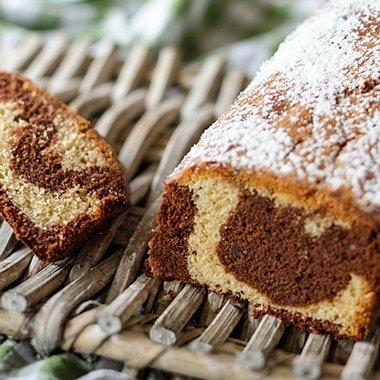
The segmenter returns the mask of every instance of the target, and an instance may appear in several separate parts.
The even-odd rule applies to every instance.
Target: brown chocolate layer
[[[13,162],[13,169],[20,177],[24,178],[32,184],[52,193],[57,192],[63,192],[78,185],[90,192],[95,191],[100,198],[108,196],[110,190],[120,194],[124,194],[124,185],[120,171],[118,172],[108,167],[100,167],[96,166],[82,170],[73,170],[63,169],[57,153],[49,148],[54,144],[56,131],[53,121],[59,113],[65,112],[64,104],[50,97],[48,102],[42,97],[32,93],[25,85],[25,81],[18,77],[4,73],[0,73],[0,102],[16,102],[22,112],[22,119],[28,123],[18,134],[18,139],[12,150]]]
[[[379,275],[380,267],[379,239],[372,226],[358,223],[349,229],[334,225],[325,230],[320,236],[314,237],[304,231],[305,219],[313,215],[303,215],[302,210],[292,207],[276,207],[273,200],[241,190],[240,198],[235,212],[228,220],[221,230],[221,239],[217,251],[219,257],[228,272],[232,273],[237,279],[248,284],[262,293],[277,305],[290,306],[305,306],[327,300],[331,300],[348,285],[351,273],[363,276],[378,294],[380,287]]]
[[[313,215],[304,215],[300,209],[289,207],[276,207],[273,200],[258,195],[254,195],[242,189],[236,211],[228,220],[221,230],[221,239],[218,249],[218,255],[227,272],[231,273],[239,280],[248,284],[258,290],[276,304],[286,306],[305,306],[327,300],[331,300],[348,285],[351,273],[363,276],[378,295],[380,291],[380,242],[373,225],[356,223],[350,230],[333,224],[318,237],[314,237],[305,232],[304,223],[306,218]],[[175,279],[195,283],[190,277],[187,269],[188,237],[192,232],[196,208],[191,198],[191,191],[186,187],[171,184],[167,186],[162,206],[157,216],[158,225],[150,245],[154,251],[147,261],[153,275],[158,275],[168,280]]]
[[[164,199],[157,216],[157,221],[158,225],[152,239],[149,243],[150,247],[154,247],[154,255],[150,255],[147,261],[147,273],[153,275],[162,277],[168,280],[172,280],[176,279],[186,282],[193,282],[187,270],[187,255],[188,239],[194,228],[194,217],[196,210],[192,197],[192,192],[186,187],[174,184],[171,188],[170,192],[164,193]]]

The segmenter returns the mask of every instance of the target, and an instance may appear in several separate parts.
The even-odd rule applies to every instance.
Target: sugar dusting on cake
[[[292,174],[314,185],[331,187],[334,191],[340,188],[349,188],[366,210],[380,206],[380,23],[380,1],[366,0],[327,0],[317,12],[288,37],[273,57],[263,65],[255,78],[223,118],[212,125],[202,136],[198,145],[194,146],[173,175],[185,166],[189,166],[200,161],[215,162],[224,165],[230,164],[238,170],[242,168],[257,171],[269,169],[279,176]]]

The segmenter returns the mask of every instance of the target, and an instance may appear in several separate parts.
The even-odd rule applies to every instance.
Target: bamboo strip
[[[63,332],[62,341],[60,347],[67,351],[71,350],[74,343],[78,337],[87,326],[91,325],[96,323],[96,314],[105,306],[101,305],[96,308],[91,309],[84,312],[70,319],[67,323]]]
[[[222,82],[215,105],[215,113],[216,117],[218,117],[225,112],[228,107],[232,104],[240,92],[246,85],[246,78],[242,70],[236,69],[229,69],[225,74],[223,78]]]
[[[33,255],[33,256],[27,269],[23,277],[23,279],[24,281],[29,278],[35,275],[49,264],[39,259],[37,256]]]
[[[149,295],[147,299],[144,304],[144,312],[149,314],[149,313],[153,313],[154,306],[157,295],[160,289],[158,286],[152,290]],[[150,314],[152,315],[154,314]]]
[[[151,235],[151,231],[155,225],[155,216],[161,200],[159,197],[148,209],[137,226],[135,231],[129,243],[124,252],[119,264],[115,275],[107,295],[106,302],[107,304],[111,302],[132,283],[134,278],[146,252]]]
[[[310,334],[302,351],[301,355],[296,358],[293,363],[293,367],[292,371],[295,376],[300,377],[306,379],[316,379],[320,377],[322,369],[322,364],[328,353],[332,340],[331,334]]]
[[[170,46],[168,47],[164,47],[159,53],[156,65],[151,79],[146,98],[145,104],[147,109],[153,109],[159,106],[160,103],[164,100],[166,93],[168,89],[172,83],[177,73],[179,62],[180,52],[175,48]]]
[[[121,255],[116,252],[85,275],[71,283],[56,293],[44,304],[36,315],[33,322],[34,343],[39,352],[46,355],[53,351],[59,345],[66,319],[75,307],[95,294],[105,287],[110,281],[116,270]]]
[[[329,354],[329,358],[332,362],[342,364],[342,365],[346,364],[353,349],[354,344],[355,342],[351,340],[344,339],[342,340],[334,341],[332,344],[331,352]]]
[[[49,80],[49,85],[48,89],[53,92],[57,89],[67,85],[67,81],[69,81],[73,78],[80,75],[82,69],[85,67],[89,60],[89,55],[90,39],[86,37],[81,37],[67,46],[66,52],[59,65],[55,71],[51,76]]]
[[[264,369],[267,362],[267,357],[275,348],[285,330],[285,326],[283,322],[269,315],[265,315],[244,349],[237,357],[238,362],[242,364],[244,367],[259,371]]]
[[[9,285],[22,276],[23,272],[25,271],[31,260],[33,255],[29,248],[21,248],[0,262],[0,289],[2,289]]]
[[[142,378],[143,374],[142,376],[141,370],[138,369],[130,366],[128,365],[124,365],[121,371],[123,374],[127,376],[127,379],[125,380],[133,380],[137,379]]]
[[[145,197],[147,195],[151,185],[152,179],[156,170],[156,166],[151,165],[136,177],[129,182],[130,190],[130,200],[132,205],[139,204]]]
[[[246,342],[250,339],[262,320],[262,317],[258,318],[253,318],[254,307],[252,304],[248,304],[247,317],[244,322],[242,328],[240,335],[240,339],[241,339]]]
[[[103,331],[98,324],[90,324],[84,328],[76,338],[71,347],[72,351],[78,351],[79,347],[82,354],[94,354],[99,347],[109,338],[109,334]],[[104,355],[104,356],[109,358],[113,358],[112,356]],[[123,349],[120,346],[119,349]]]
[[[118,50],[116,46],[110,43],[105,47],[103,49],[102,54],[94,59],[93,60],[85,73],[80,86],[80,93],[84,95],[100,85],[105,83],[110,80],[114,71],[117,61],[117,56]],[[110,91],[107,93],[110,94]]]
[[[246,342],[236,338],[230,337],[221,345],[215,347],[213,352],[211,353],[218,353],[220,352],[235,355],[240,352],[245,348],[246,344]]]
[[[146,313],[138,314],[136,313],[137,315],[132,316],[125,326],[125,329],[132,329],[135,331],[140,331],[146,333],[146,324],[150,323],[158,317],[156,314],[144,314]],[[145,312],[145,308],[144,306],[144,310]]]
[[[0,228],[0,260],[2,260],[9,256],[10,254],[16,246],[17,244],[17,240],[14,235],[13,230],[9,225],[9,224],[4,221],[3,221]]]
[[[78,96],[80,84],[80,79],[76,78],[72,78],[74,79],[69,79],[63,82],[60,86],[56,86],[53,88],[49,89],[49,92],[56,97],[62,101],[66,103],[67,103],[71,102],[74,98]]]
[[[176,346],[180,347],[185,345],[189,345],[193,340],[199,337],[204,330],[203,328],[194,327],[190,326],[185,326],[182,332],[179,334],[178,338],[179,338],[177,342],[176,341]]]
[[[192,145],[197,141],[204,130],[213,120],[212,107],[207,105],[200,108],[192,118],[181,122],[177,128],[175,129],[166,145],[165,149],[158,164],[158,168],[152,181],[151,191],[149,197],[148,203],[155,199],[162,191],[162,184],[166,178],[179,162]]]
[[[43,42],[41,34],[37,33],[30,33],[25,39],[20,46],[15,46],[15,53],[10,54],[6,57],[1,57],[3,58],[0,63],[2,69],[12,72],[16,72],[21,71],[27,67],[33,60],[37,55],[41,49]]]
[[[118,229],[112,242],[113,245],[118,246],[123,250],[128,245],[138,223],[140,222],[142,213],[140,207],[133,206],[128,213],[128,216],[121,227]]]
[[[221,310],[227,301],[227,297],[213,292],[209,291],[205,300],[199,319],[198,325],[201,327],[206,327],[210,325],[210,324],[215,318]]]
[[[253,372],[241,365],[232,355],[220,353],[216,355],[210,354],[206,355],[202,353],[192,351],[187,347],[181,347],[176,349],[167,350],[150,364],[151,367],[174,373],[178,373],[192,378],[196,378],[212,380],[229,380],[233,379],[246,380],[257,380],[266,377]],[[272,373],[275,379],[289,379],[288,372],[284,366],[276,366]]]
[[[380,331],[378,326],[375,326],[372,330],[369,335],[365,341],[360,341],[355,343],[352,351],[346,364],[343,369],[341,376],[341,380],[364,380],[370,378],[371,373],[373,369],[379,351],[380,337]]]
[[[162,103],[156,109],[146,112],[136,124],[128,136],[121,148],[119,154],[119,159],[128,169],[128,178],[132,178],[137,172],[139,166],[147,150],[149,149],[156,137],[176,119],[183,101],[183,96],[176,96],[176,97],[166,100]]]
[[[116,102],[124,97],[136,88],[142,79],[146,77],[146,72],[151,62],[151,49],[146,45],[142,43],[134,45],[131,49],[126,60],[121,69],[117,77],[111,93],[111,98],[113,102]]]
[[[203,65],[198,62],[191,62],[187,64],[180,67],[177,78],[176,79],[176,83],[181,87],[187,90],[187,91],[191,89],[197,76],[198,76],[201,70]]]
[[[231,301],[227,301],[210,325],[203,332],[200,337],[190,343],[189,347],[196,351],[207,353],[211,352],[214,346],[220,345],[224,343],[237,325],[240,320],[246,305],[242,302],[238,302],[232,303]]]
[[[43,269],[34,276],[29,278],[13,288],[4,292],[1,298],[2,308],[15,311],[24,312],[33,305],[35,305],[41,301],[64,283],[69,270],[68,265],[71,263],[72,259],[68,258],[59,263],[50,264]]]
[[[21,329],[23,324],[25,320],[25,315],[21,313],[7,310],[0,309],[0,333],[10,337],[16,337]]]
[[[68,44],[68,35],[59,33],[48,40],[45,44],[42,49],[39,53],[28,66],[23,73],[26,77],[35,81],[43,77],[47,77],[52,73],[63,56],[65,51]]]
[[[175,299],[162,314],[161,314],[152,327],[149,334],[150,338],[154,341],[166,345],[171,345],[177,342],[182,330],[199,307],[201,304],[205,296],[205,292],[203,289],[187,284]]]
[[[307,333],[293,329],[289,329],[285,335],[285,338],[283,343],[281,347],[284,351],[289,352],[300,354],[301,353],[306,341],[307,337]]]
[[[240,339],[245,342],[245,343],[249,341],[253,334],[255,329],[251,322],[249,318],[245,317],[243,321],[241,330],[239,335],[239,339]]]
[[[206,103],[210,96],[216,88],[220,79],[225,62],[224,59],[219,56],[210,56],[203,65],[192,86],[184,104],[181,110],[181,118],[184,120],[193,117],[195,113],[202,105]]]
[[[89,329],[84,335],[79,337],[74,348],[75,351],[89,353],[93,353],[107,357],[111,357],[117,360],[122,360],[125,364],[135,368],[146,368],[153,361],[168,349],[166,346],[153,342],[144,334],[131,330],[124,330],[119,334],[111,336],[94,350],[89,343],[94,335],[97,336],[101,333],[100,327],[96,325]]]
[[[182,290],[185,284],[179,281],[174,280],[172,281],[164,281],[161,289],[160,290],[156,300],[154,312],[158,314],[162,314],[162,313],[178,295]]]
[[[133,283],[107,306],[100,310],[97,316],[97,322],[102,330],[106,333],[110,335],[120,332],[127,322],[133,315],[139,307],[143,305],[152,290],[159,287],[160,281],[158,278],[153,278],[147,277],[144,273],[137,278],[137,280]]]
[[[71,315],[73,318],[78,315],[82,314],[88,311],[88,310],[92,310],[95,308],[100,308],[104,306],[102,302],[99,300],[105,298],[100,295],[97,298],[84,301],[77,306],[73,311]]]
[[[138,206],[134,205],[132,205],[132,206],[128,213],[128,217],[124,219],[123,223],[120,227],[119,231],[123,231],[124,233],[128,233],[128,235],[132,235],[135,231],[137,223],[141,220],[146,211],[145,207]],[[131,187],[133,187],[134,180],[133,179],[130,183]]]
[[[89,94],[81,93],[70,103],[70,107],[76,112],[86,119],[90,119],[92,115],[96,113],[106,109],[110,106],[111,102],[110,95],[111,83],[104,83],[94,88]]]
[[[75,261],[69,275],[68,282],[72,282],[86,274],[89,270],[99,263],[114,237],[116,232],[126,217],[127,212],[123,212],[123,213],[114,218],[112,221],[95,236],[84,244],[75,258]]]
[[[126,126],[128,126],[130,121],[139,115],[144,111],[144,100],[146,96],[146,88],[141,88],[132,92],[112,105],[104,112],[96,123],[95,128],[99,134],[106,138],[111,144],[116,142],[117,137],[121,130],[125,133]]]

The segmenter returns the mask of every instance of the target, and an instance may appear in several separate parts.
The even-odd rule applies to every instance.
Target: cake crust
[[[0,213],[13,229],[17,238],[30,248],[41,260],[54,261],[64,258],[87,239],[92,233],[128,207],[128,186],[123,169],[110,145],[93,130],[88,122],[75,113],[67,106],[22,76],[14,73],[0,72],[0,132],[1,136],[0,199]]]

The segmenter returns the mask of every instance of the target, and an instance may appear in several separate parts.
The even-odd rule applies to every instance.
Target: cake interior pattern
[[[299,328],[310,332],[325,331],[333,333],[336,338],[362,339],[378,315],[380,296],[380,103],[380,1],[328,0],[283,42],[274,56],[263,65],[254,79],[233,104],[203,135],[165,182],[163,199],[150,247],[146,271],[169,280],[175,279],[204,286],[214,291],[246,299],[255,305],[255,315],[272,314]]]
[[[1,214],[14,230],[17,238],[30,247],[37,256],[44,260],[54,261],[66,256],[96,229],[101,227],[108,220],[127,207],[128,201],[127,185],[123,174],[123,170],[112,149],[90,126],[88,122],[73,112],[65,105],[26,79],[18,75],[0,71],[0,206]]]

